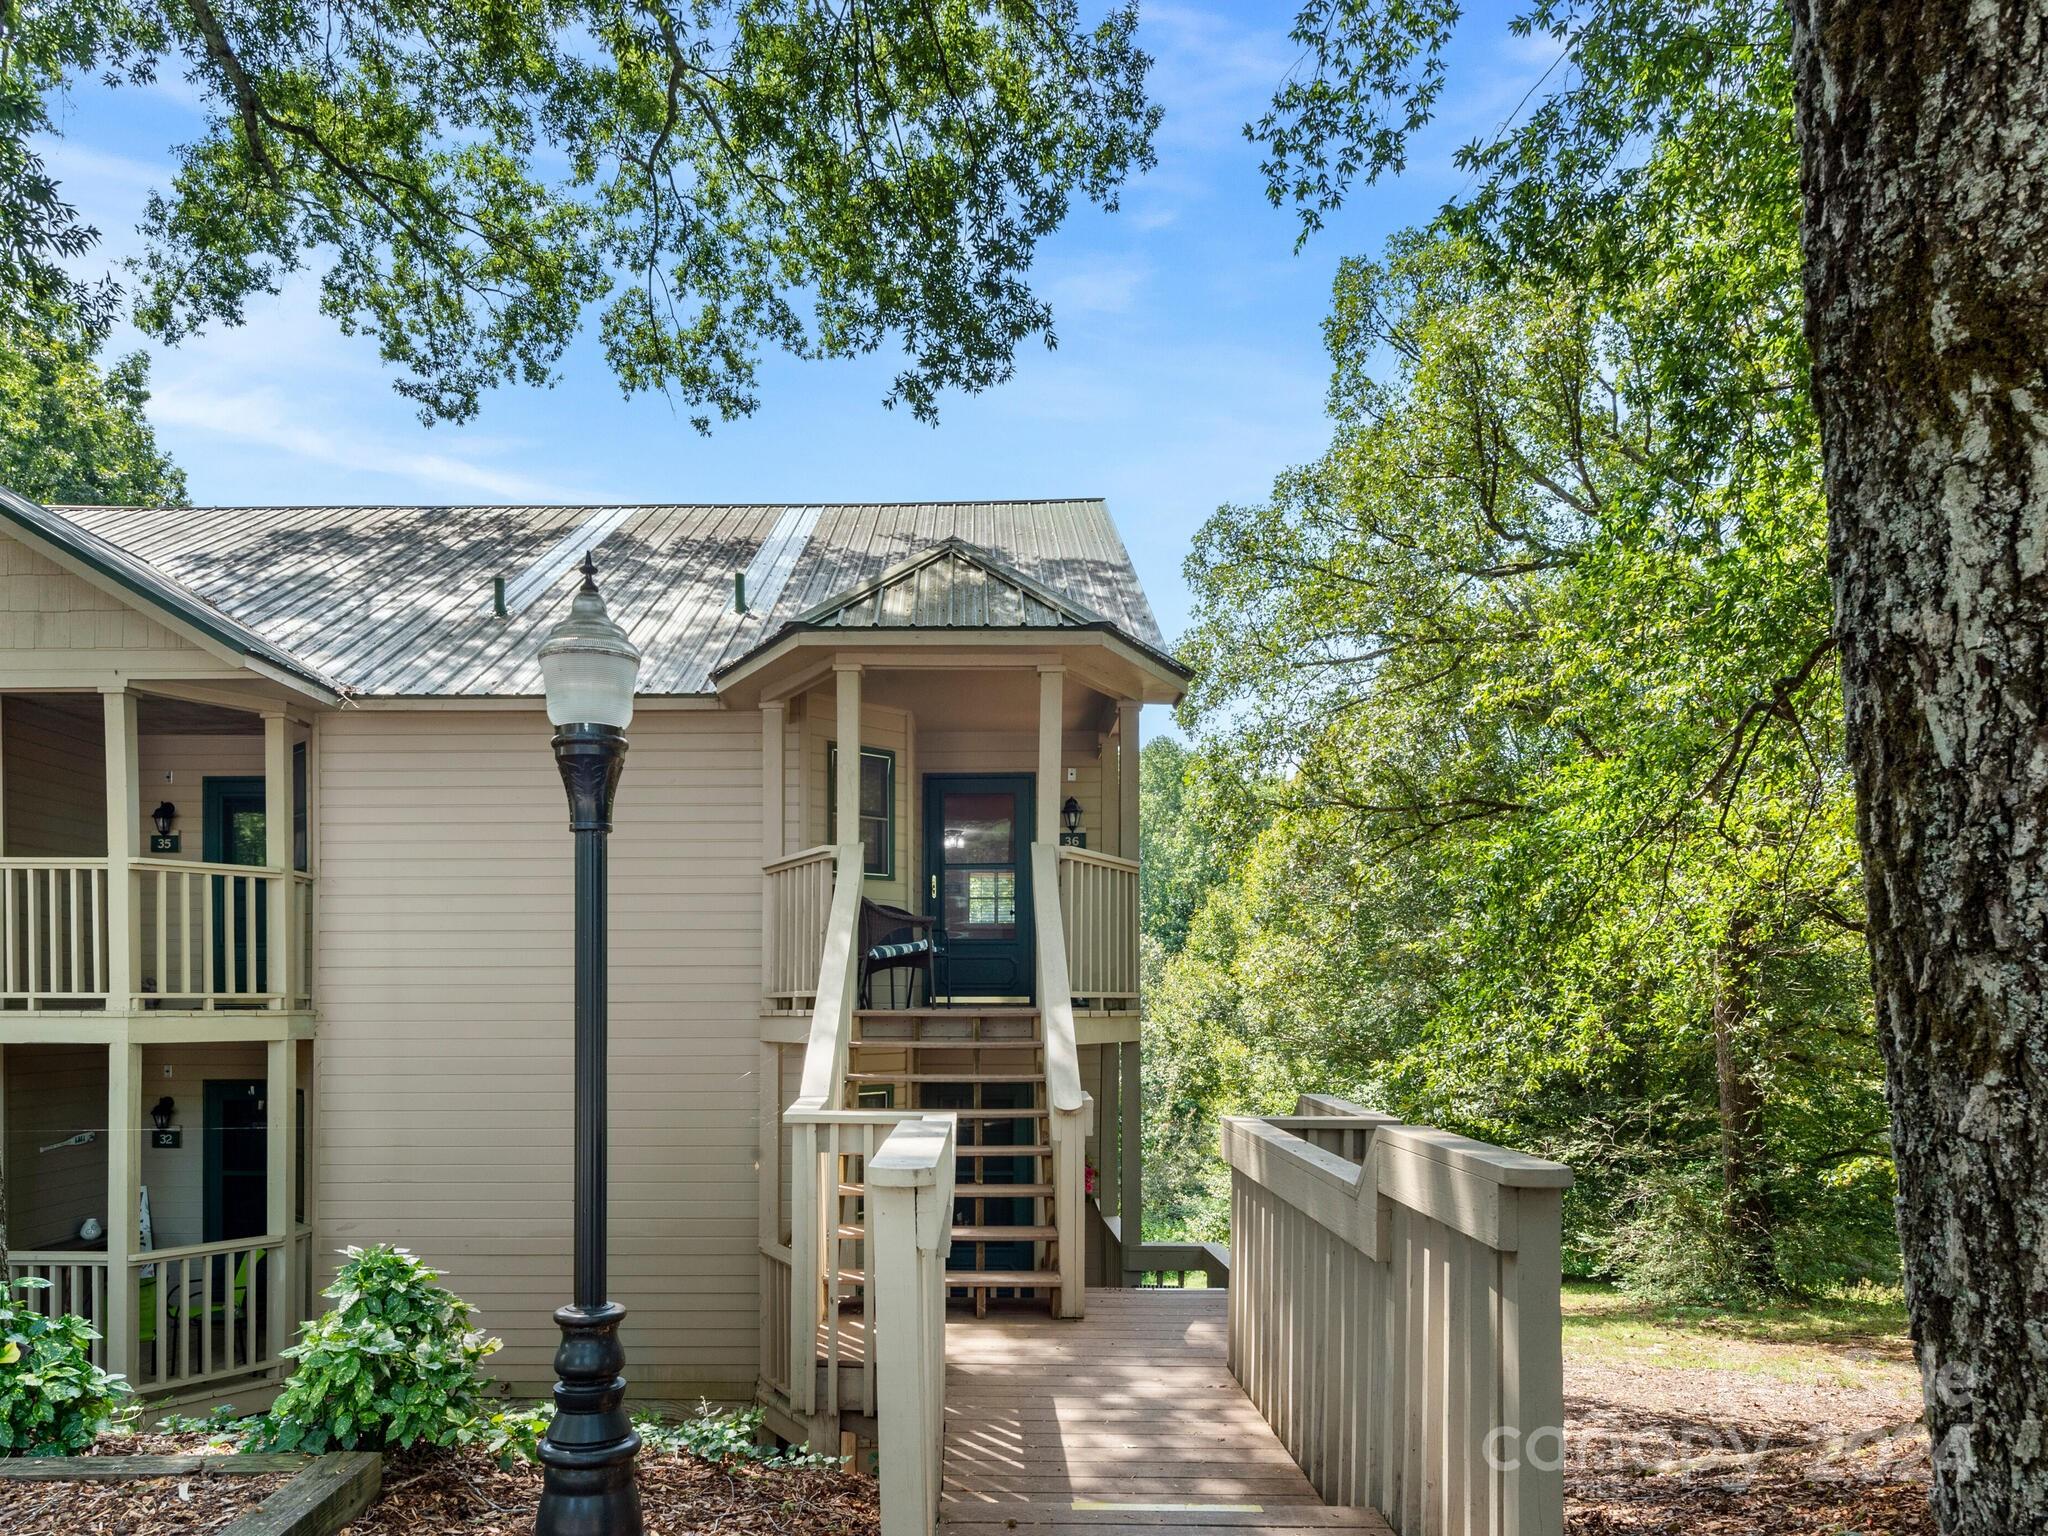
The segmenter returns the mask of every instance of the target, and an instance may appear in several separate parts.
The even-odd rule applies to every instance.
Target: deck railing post
[[[944,1377],[944,1262],[950,1239],[956,1124],[951,1115],[932,1115],[899,1123],[867,1164],[868,1266],[877,1315],[869,1350],[878,1369],[879,1477],[883,1536],[928,1536],[934,1527],[942,1478]]]

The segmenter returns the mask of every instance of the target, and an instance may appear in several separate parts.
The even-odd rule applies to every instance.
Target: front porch
[[[316,1283],[311,1227],[315,856],[313,723],[302,705],[261,684],[167,677],[8,690],[0,699],[0,1172],[8,1191],[5,1278],[47,1280],[29,1304],[85,1316],[101,1334],[95,1356],[153,1400],[218,1400],[282,1378],[281,1352],[313,1306]]]
[[[22,1293],[35,1310],[83,1315],[100,1333],[93,1356],[151,1400],[217,1399],[282,1378],[281,1352],[316,1306],[312,1214],[313,1042],[305,1022],[270,1014],[225,1039],[198,1034],[175,1019],[101,1022],[116,1042],[0,1046],[0,1137],[8,1180],[7,1280],[47,1280],[49,1289]]]

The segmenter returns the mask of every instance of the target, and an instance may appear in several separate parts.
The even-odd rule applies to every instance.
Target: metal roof
[[[720,676],[794,632],[845,629],[888,630],[1081,629],[1117,632],[1183,677],[1187,670],[1156,644],[1125,631],[1101,613],[1000,562],[985,549],[951,537],[930,550],[898,563],[868,582],[841,593],[771,630],[749,651],[729,660],[713,676]]]
[[[63,549],[101,576],[161,611],[188,624],[241,657],[255,658],[330,695],[335,692],[334,681],[272,642],[267,637],[79,521],[0,487],[0,519],[26,530]]]
[[[735,613],[732,575],[749,567],[791,508],[785,504],[644,505],[627,508],[468,506],[157,508],[75,507],[60,510],[99,541],[117,546],[247,630],[356,694],[395,696],[537,696],[539,642],[565,609],[576,582],[567,570],[521,610],[501,618],[493,607],[493,579],[512,582],[578,536],[601,532],[593,547],[608,607],[643,652],[642,693],[710,693],[714,673],[833,599],[859,592],[898,566],[949,542],[984,553],[983,563],[1048,592],[1158,655],[1166,649],[1122,541],[1101,500],[1038,501],[815,505],[801,508],[812,528],[770,608]]]

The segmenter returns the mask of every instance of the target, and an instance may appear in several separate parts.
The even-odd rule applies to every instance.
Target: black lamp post
[[[535,1526],[536,1536],[642,1536],[643,1523],[633,1464],[641,1442],[625,1409],[624,1350],[617,1334],[626,1309],[607,1299],[607,846],[614,795],[623,766],[640,654],[605,610],[588,554],[570,615],[553,629],[539,652],[556,758],[568,796],[575,849],[575,1137],[574,1301],[553,1314],[563,1336],[556,1357],[555,1417],[537,1450],[545,1475]]]

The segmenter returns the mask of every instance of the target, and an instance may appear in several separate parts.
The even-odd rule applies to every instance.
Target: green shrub
[[[122,1399],[132,1391],[123,1378],[107,1373],[91,1361],[91,1343],[100,1335],[80,1316],[47,1317],[22,1305],[12,1294],[14,1289],[48,1289],[48,1280],[25,1279],[0,1288],[0,1455],[73,1455],[85,1452],[99,1434],[122,1419]]]
[[[348,1260],[324,1294],[337,1305],[302,1330],[301,1342],[284,1352],[298,1367],[249,1443],[251,1450],[280,1451],[376,1450],[461,1444],[482,1412],[486,1382],[478,1367],[501,1343],[469,1327],[470,1304],[436,1283],[439,1275],[406,1250],[383,1246],[346,1249]]]

